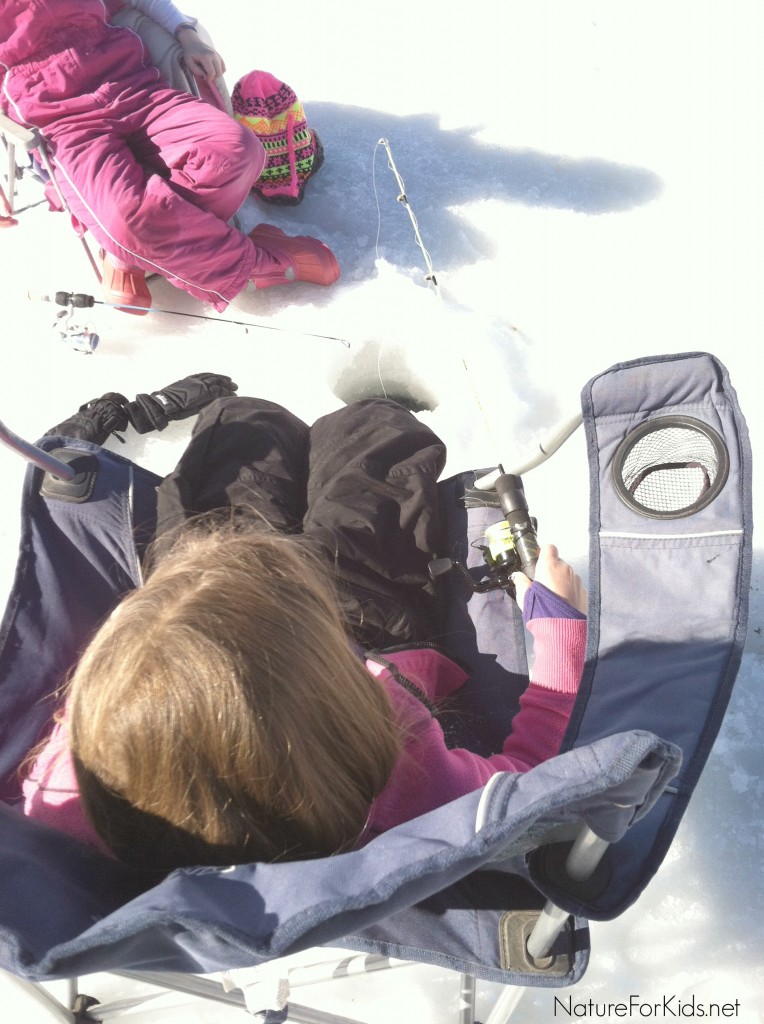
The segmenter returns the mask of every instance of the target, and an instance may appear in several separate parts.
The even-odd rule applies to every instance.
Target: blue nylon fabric
[[[449,730],[455,744],[485,756],[500,751],[528,681],[524,628],[520,612],[514,600],[501,590],[483,594],[474,594],[457,572],[453,571],[442,580],[446,591],[447,622],[442,648],[467,668],[470,678],[448,704],[456,713],[448,716]],[[478,471],[459,475],[440,482],[439,491],[447,535],[447,555],[467,566],[477,583],[484,574],[485,562],[476,544],[484,543],[486,529],[502,519],[500,509],[477,507],[465,509],[459,500],[462,491],[484,473]]]
[[[614,918],[638,897],[666,854],[719,729],[739,667],[747,626],[752,550],[751,455],[747,429],[726,369],[713,355],[700,352],[633,361],[615,366],[589,382],[581,395],[590,465],[590,597],[587,666],[564,748],[587,744],[616,730],[644,729],[654,731],[683,750],[683,768],[648,820],[637,825],[607,858],[614,871],[608,891],[585,906],[588,918]],[[640,423],[673,413],[693,417],[714,428],[723,438],[731,458],[728,480],[718,497],[703,510],[677,520],[650,519],[632,510],[618,497],[612,482],[612,460],[621,441]]]
[[[588,961],[587,916],[613,916],[637,897],[665,853],[719,724],[737,667],[745,624],[750,551],[750,457],[745,429],[724,369],[703,353],[623,364],[594,379],[582,395],[591,470],[592,528],[592,614],[587,671],[564,753],[522,776],[500,775],[489,787],[381,836],[362,850],[317,862],[179,871],[152,888],[119,865],[7,807],[0,807],[0,859],[4,882],[0,896],[0,966],[36,981],[118,968],[203,972],[246,966],[315,945],[329,944],[417,959],[509,983],[567,985],[581,977]],[[16,762],[44,728],[53,706],[42,699],[56,686],[95,626],[138,579],[131,533],[135,521],[151,523],[155,477],[86,442],[69,443],[98,456],[101,469],[91,504],[75,506],[38,499],[39,471],[29,471],[25,492],[18,583],[1,628],[0,763],[13,798]],[[682,540],[662,534],[662,524],[639,519],[609,493],[608,462],[625,429],[668,407],[708,419],[726,437],[731,457],[730,481],[719,499],[693,519],[693,533],[742,528],[742,541]],[[486,670],[487,688],[478,683],[469,698],[485,720],[514,706],[526,678],[520,614],[502,592],[477,599],[450,577],[450,637],[467,637],[460,656]],[[548,895],[575,916],[576,951],[570,971],[560,979],[520,974],[501,965],[497,920],[516,901],[538,907]],[[551,827],[567,834],[582,820],[608,840],[621,839],[608,855],[612,879],[603,897],[585,898],[558,888],[527,855]],[[697,590],[689,582],[659,591],[662,613],[649,614],[650,601],[634,605],[635,591],[651,597],[660,583],[654,568],[656,551],[681,573],[711,574],[730,600],[696,611],[687,630],[665,612],[669,596],[686,601]],[[483,509],[455,513],[449,525],[450,554],[476,566],[481,556],[468,546],[499,513]],[[600,529],[647,533],[648,539],[601,538]],[[683,671],[681,714],[672,686]],[[680,768],[680,747],[685,756],[676,791],[668,785]],[[44,439],[45,448],[56,448],[62,439]],[[479,808],[484,826],[474,834]],[[494,750],[496,735],[482,738]]]
[[[157,478],[112,453],[82,441],[47,436],[39,444],[48,451],[66,447],[97,457],[98,474],[92,495],[84,505],[44,499],[39,494],[43,473],[30,467],[25,483],[22,506],[22,533],[16,583],[3,621],[0,651],[2,725],[0,759],[6,782],[4,797],[11,804],[19,795],[18,763],[49,725],[57,699],[47,697],[58,687],[95,628],[140,578],[134,532],[139,526],[144,540],[152,534]],[[130,902],[146,888],[146,881],[68,837],[23,817],[18,810],[1,804],[0,857],[5,881],[0,898],[0,964],[33,979],[97,971],[112,966],[205,971],[215,964],[243,965],[274,954],[259,950],[274,927],[271,913],[248,915],[244,939],[224,920],[232,899],[251,908],[260,898],[251,880],[224,888],[223,921],[212,933],[204,924],[205,890],[190,889],[201,905],[188,907],[178,896],[190,883],[179,879],[160,893],[156,913],[148,913],[144,898],[135,906]],[[502,594],[491,595],[490,612],[481,616],[481,601],[451,578],[447,635],[457,656],[466,663],[478,660],[478,673],[492,680],[486,695],[479,688],[467,697],[470,725],[482,720],[493,727],[495,735],[482,738],[489,751],[499,745],[526,681],[525,648],[514,644],[514,634],[523,629],[514,605]],[[496,510],[464,510],[455,500],[462,481],[453,479],[442,486],[444,504],[453,511],[448,523],[451,554],[473,564],[480,556],[469,546],[497,516]],[[481,628],[492,628],[497,612],[506,628],[489,656],[479,652],[470,617],[481,617]],[[301,889],[303,867],[291,870],[284,894]],[[320,930],[337,937],[337,925],[320,917]],[[435,928],[434,949],[425,955],[437,959],[451,955],[440,951]],[[289,944],[283,929],[277,929],[276,948]],[[581,973],[587,954],[582,947],[574,968]],[[299,917],[308,922],[313,914],[301,906]],[[335,875],[335,861],[326,865],[329,879]],[[219,872],[213,872],[207,887],[216,886]],[[389,915],[387,908],[374,910],[372,917]]]
[[[483,803],[483,826],[475,833],[481,790],[380,836],[363,849],[336,857],[298,863],[241,865],[229,869],[203,868],[176,871],[155,887],[116,908],[107,883],[115,880],[124,893],[135,880],[93,851],[81,858],[78,844],[11,810],[6,811],[0,849],[11,874],[28,881],[4,893],[0,966],[38,980],[119,968],[207,972],[250,965],[320,944],[342,945],[347,936],[363,941],[363,929],[422,902],[484,867],[523,870],[524,854],[550,828],[586,820],[603,833],[616,838],[652,805],[678,767],[678,751],[645,732],[609,737],[592,746],[554,758],[523,775],[499,775]],[[429,940],[417,959],[453,965],[466,962],[465,951],[450,947],[437,915],[421,912],[418,931]],[[518,980],[501,971],[497,948],[473,950],[471,956],[495,977]],[[28,906],[32,891],[40,909],[31,921]],[[588,951],[581,949],[573,969],[580,972]],[[47,852],[55,869],[49,875],[44,861]],[[98,913],[98,899],[104,899],[102,918]],[[78,884],[69,889],[68,875]]]
[[[159,479],[122,458],[81,440],[45,437],[38,445],[48,451],[64,447],[98,455],[100,468],[93,495],[86,505],[46,501],[38,494],[44,473],[35,467],[28,470],[23,488],[20,545],[15,581],[0,629],[0,798],[10,802],[20,796],[17,765],[45,731],[59,701],[54,695],[88,638],[126,591],[135,587],[139,575],[132,527],[150,527],[155,505],[154,488]]]

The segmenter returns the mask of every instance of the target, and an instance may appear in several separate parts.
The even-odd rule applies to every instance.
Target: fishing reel
[[[473,591],[479,593],[502,589],[514,597],[516,591],[511,574],[521,571],[533,579],[539,552],[539,546],[536,534],[537,520],[530,515],[521,476],[504,473],[500,466],[500,473],[490,491],[474,489],[466,492],[462,500],[467,508],[477,505],[501,508],[505,518],[490,526],[484,533],[485,543],[474,544],[482,553],[486,568],[483,578],[476,581],[463,563],[446,557],[432,560],[428,566],[431,579],[437,579],[456,569]]]
[[[96,303],[93,297],[78,293],[56,292],[54,298],[47,296],[39,296],[45,301],[52,301],[59,305],[67,307],[57,313],[53,326],[62,341],[69,345],[73,350],[85,354],[93,354],[100,341],[99,335],[94,331],[92,322],[81,324],[76,323],[74,319],[75,308],[90,308]]]

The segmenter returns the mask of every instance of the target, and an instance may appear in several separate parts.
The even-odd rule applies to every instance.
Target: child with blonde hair
[[[307,426],[285,409],[262,400],[226,396],[204,409],[178,467],[159,487],[159,525],[153,565],[144,586],[128,595],[94,637],[71,678],[65,716],[25,782],[26,812],[99,844],[127,863],[155,872],[192,864],[223,864],[323,856],[353,849],[386,830],[480,787],[497,771],[524,771],[559,751],[583,667],[586,595],[580,580],[550,544],[542,547],[535,582],[517,573],[516,582],[536,644],[534,673],[502,750],[485,757],[460,748],[450,749],[438,719],[438,705],[466,682],[466,673],[435,646],[441,630],[439,599],[426,570],[442,543],[437,481],[445,460],[444,444],[409,412],[388,399],[355,403]]]

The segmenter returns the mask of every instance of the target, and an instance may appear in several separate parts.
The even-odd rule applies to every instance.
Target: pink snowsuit
[[[61,190],[77,220],[87,228],[100,246],[126,263],[158,274],[221,311],[245,286],[253,274],[273,263],[248,237],[227,224],[259,176],[264,163],[264,149],[256,137],[221,110],[166,85],[149,60],[139,37],[132,30],[109,25],[109,12],[103,0],[2,0],[0,7],[0,104],[6,115],[21,125],[39,128],[49,143]]]

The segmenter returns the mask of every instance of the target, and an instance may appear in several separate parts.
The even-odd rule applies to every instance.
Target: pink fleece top
[[[448,749],[440,723],[418,699],[394,681],[391,672],[369,659],[366,668],[383,683],[391,699],[396,717],[404,726],[407,737],[405,747],[385,787],[372,806],[363,841],[484,786],[490,777],[499,772],[524,772],[558,753],[576,697],[583,669],[586,641],[586,620],[542,618],[526,623],[534,639],[534,663],[532,680],[520,699],[520,708],[512,721],[512,728],[500,752],[486,758],[462,748]],[[467,680],[466,674],[448,658],[430,649],[415,649],[389,659],[434,702],[449,696]]]
[[[558,753],[574,703],[583,668],[586,637],[586,620],[541,618],[526,624],[534,639],[534,664],[532,680],[520,700],[520,707],[501,751],[486,758],[464,749],[448,749],[441,726],[423,703],[396,682],[391,672],[370,658],[366,668],[385,688],[391,700],[394,713],[406,732],[405,748],[381,794],[373,802],[361,845],[380,833],[482,787],[492,775],[502,771],[523,772]],[[108,853],[82,811],[68,743],[67,715],[63,716],[23,784],[24,812]],[[404,675],[421,688],[426,697],[436,702],[450,696],[466,682],[467,676],[453,661],[431,648],[414,648],[388,657]]]

